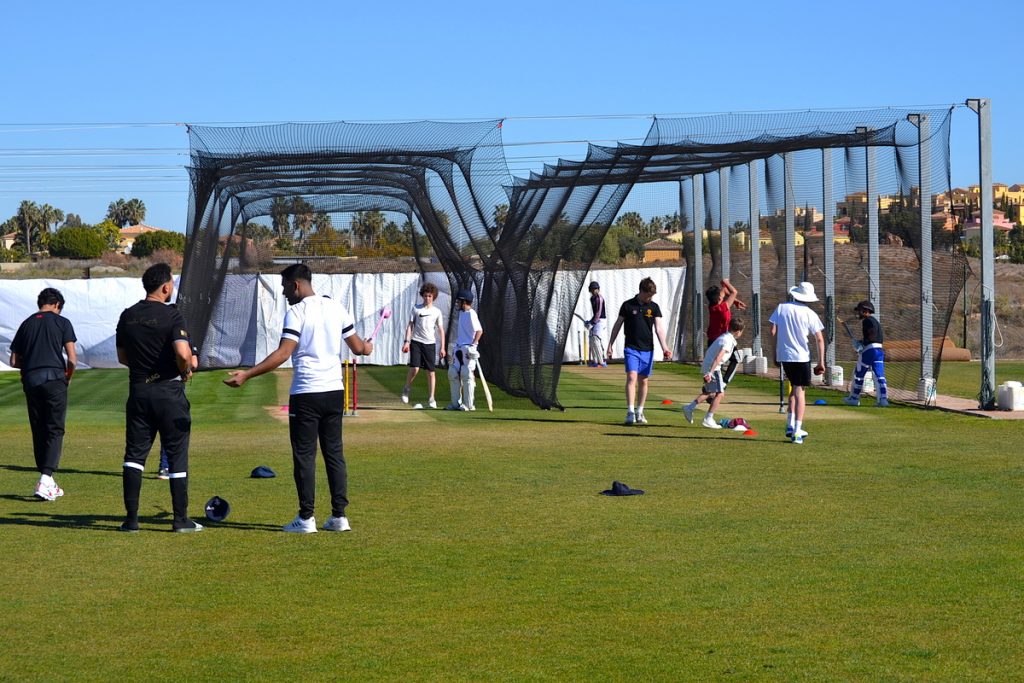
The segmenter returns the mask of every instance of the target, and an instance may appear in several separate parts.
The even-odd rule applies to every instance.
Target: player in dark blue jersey
[[[850,395],[843,399],[847,405],[856,406],[860,405],[860,398],[866,374],[870,369],[874,377],[876,389],[876,407],[888,407],[887,386],[884,370],[883,330],[879,321],[874,315],[875,309],[870,301],[865,300],[858,303],[853,311],[861,318],[863,340],[854,343],[858,353],[858,361]]]

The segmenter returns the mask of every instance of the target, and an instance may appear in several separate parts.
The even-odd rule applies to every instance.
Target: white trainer
[[[639,425],[644,425],[648,424],[645,414],[641,412],[637,412],[635,415],[635,423]]]
[[[55,481],[51,484],[45,484],[41,481],[36,484],[34,495],[38,498],[48,501],[53,501],[57,498],[64,495],[63,490],[57,485]]]
[[[808,431],[801,429],[799,429],[794,431],[791,435],[791,437],[797,437],[801,439],[801,444],[803,438],[808,436]]]
[[[303,519],[298,515],[290,522],[282,527],[283,531],[295,533],[316,533],[317,531],[315,516],[308,519]]]
[[[695,406],[690,404],[686,404],[683,408],[684,417],[685,417],[688,423],[693,424],[694,422],[694,414]]]
[[[409,403],[409,388],[405,387],[402,392],[401,397],[402,403],[407,404]]]
[[[435,400],[434,399],[430,399],[428,403],[428,407],[431,409],[435,409],[437,408],[437,404]]]
[[[331,515],[322,527],[325,531],[344,532],[351,531],[350,524],[345,516],[337,517]]]
[[[703,427],[711,429],[723,429],[722,425],[720,424],[710,416],[706,415],[703,419],[701,423]]]
[[[626,425],[634,425],[636,421],[635,412],[629,411],[626,415],[624,423]]]

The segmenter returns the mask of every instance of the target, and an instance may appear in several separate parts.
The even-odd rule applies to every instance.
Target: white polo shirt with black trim
[[[297,342],[297,346],[292,355],[293,378],[289,394],[317,393],[343,390],[341,367],[341,356],[344,340],[355,333],[353,317],[338,301],[312,294],[290,308],[285,315],[282,338]]]

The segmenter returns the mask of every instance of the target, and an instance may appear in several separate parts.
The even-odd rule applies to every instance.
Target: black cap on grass
[[[251,478],[272,478],[276,477],[276,473],[268,467],[264,466],[258,466],[252,470],[251,474]]]
[[[626,484],[619,481],[614,481],[611,488],[607,490],[601,491],[601,495],[614,496],[622,496],[641,495],[645,493],[643,490],[633,489]]]

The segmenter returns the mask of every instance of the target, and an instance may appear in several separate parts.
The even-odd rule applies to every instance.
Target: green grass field
[[[60,482],[67,494],[52,504],[31,498],[35,475],[23,396],[14,373],[0,374],[0,555],[0,680],[666,680],[1019,680],[1022,665],[1024,530],[1023,424],[914,409],[835,406],[837,393],[810,393],[831,403],[808,408],[805,445],[784,441],[774,382],[741,376],[719,416],[744,416],[761,433],[755,438],[685,424],[678,407],[698,390],[695,368],[659,363],[652,381],[648,427],[624,427],[621,369],[564,368],[558,393],[566,412],[547,412],[498,393],[495,412],[412,411],[397,400],[405,368],[365,368],[360,371],[360,416],[345,420],[353,533],[294,535],[278,531],[297,511],[286,425],[281,419],[289,375],[258,377],[239,392],[222,386],[220,372],[200,373],[192,383],[191,509],[196,517],[214,493],[231,502],[231,517],[199,534],[171,534],[169,486],[155,478],[155,452],[142,487],[142,534],[120,534],[125,373],[105,370],[79,373],[73,385]],[[648,492],[643,497],[613,498],[597,495],[617,479]],[[249,471],[261,463],[278,471],[277,479],[250,480]],[[328,513],[321,463],[318,519]],[[438,401],[443,404],[448,382],[439,377]],[[412,402],[426,400],[421,379]]]

